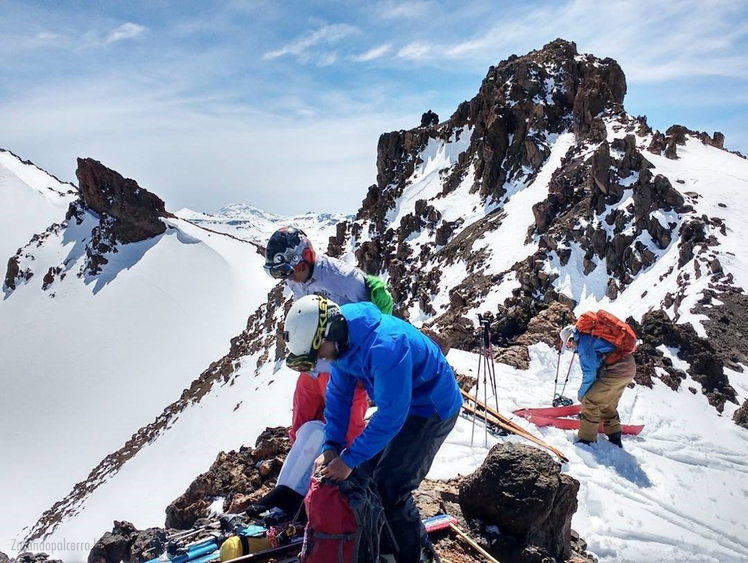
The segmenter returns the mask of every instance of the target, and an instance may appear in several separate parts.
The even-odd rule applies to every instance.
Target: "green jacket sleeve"
[[[369,292],[371,302],[375,304],[383,314],[391,314],[394,306],[394,301],[389,291],[385,282],[377,276],[367,276],[366,281],[366,285]]]

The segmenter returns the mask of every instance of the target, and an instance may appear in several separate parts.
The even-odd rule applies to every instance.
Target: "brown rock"
[[[166,227],[160,219],[169,216],[162,200],[150,192],[142,188],[133,180],[125,178],[91,158],[79,159],[76,173],[82,198],[86,206],[103,218],[110,217],[109,230],[119,242],[128,243],[141,241],[159,235],[165,231]]]
[[[746,399],[741,407],[736,410],[733,417],[734,422],[739,426],[743,428],[748,429],[748,399]]]
[[[19,274],[20,269],[18,256],[12,256],[8,261],[8,263],[5,278],[5,285],[8,289],[12,290],[16,289],[15,281]]]

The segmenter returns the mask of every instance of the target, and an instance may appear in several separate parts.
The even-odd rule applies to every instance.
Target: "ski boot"
[[[582,445],[591,446],[596,443],[596,440],[587,440],[581,439],[577,434],[575,442],[575,445]]]
[[[609,442],[620,448],[623,448],[622,441],[622,432],[619,431],[611,434],[607,436]]]

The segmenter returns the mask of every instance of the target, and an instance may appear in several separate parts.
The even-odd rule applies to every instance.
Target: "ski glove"
[[[385,282],[377,276],[366,276],[366,286],[372,303],[376,305],[383,314],[391,314],[394,306],[394,301]]]

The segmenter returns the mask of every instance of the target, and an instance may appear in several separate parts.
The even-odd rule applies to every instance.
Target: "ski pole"
[[[555,377],[554,382],[554,388],[552,400],[552,404],[554,403],[557,395],[557,389],[558,379],[560,367],[560,363],[562,348],[559,348],[557,359],[557,364]]]
[[[491,378],[495,402],[495,406],[497,411],[499,410],[498,405],[498,396],[496,375],[495,368],[495,359],[493,351],[492,342],[490,338],[490,327],[486,324],[486,330],[488,338],[488,351],[490,358],[491,374]]]
[[[487,393],[488,383],[487,381],[488,369],[487,346],[486,341],[487,333],[486,326],[481,316],[479,314],[479,321],[482,326],[481,355],[484,366],[483,372],[484,404],[487,404]],[[484,447],[488,449],[488,425],[487,422],[484,426]]]
[[[567,385],[574,361],[577,352],[576,348],[573,352],[572,356],[566,376],[563,387],[562,388],[561,396],[563,397],[565,390],[566,385]]]
[[[480,378],[482,363],[482,357],[479,357],[479,362],[477,371],[476,384],[476,392],[475,396],[476,400],[479,398],[480,382]],[[474,445],[474,438],[476,422],[476,418],[474,415],[473,420],[471,436],[471,449]]]

